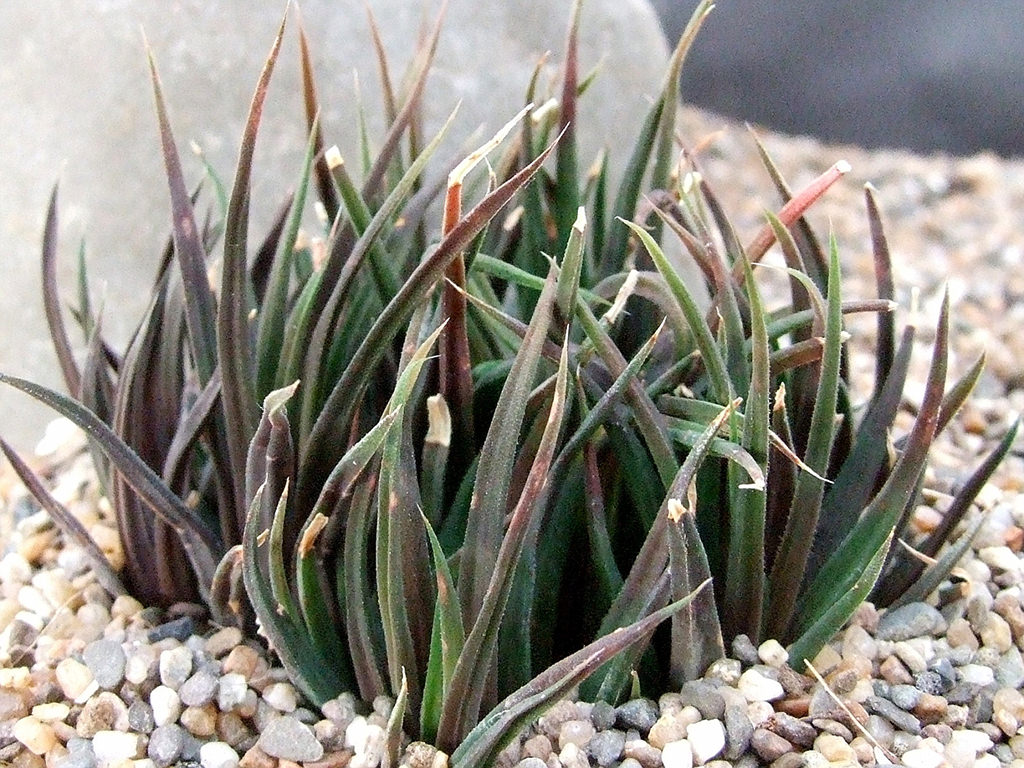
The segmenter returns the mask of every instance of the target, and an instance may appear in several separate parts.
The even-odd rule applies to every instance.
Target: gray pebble
[[[951,657],[944,656],[939,658],[930,665],[929,669],[938,674],[943,680],[948,682],[951,686],[956,680],[956,671],[954,668],[954,662]],[[956,666],[962,666],[965,661]],[[965,648],[963,650],[970,650]]]
[[[614,725],[616,720],[616,712],[614,707],[606,701],[599,701],[594,704],[590,716],[591,721],[597,731],[603,731],[611,729]]]
[[[1015,646],[1011,646],[1009,650],[1004,653],[993,667],[996,679],[1000,686],[1010,688],[1021,688],[1024,684],[1024,660],[1019,649]]]
[[[138,732],[148,734],[154,730],[155,724],[152,707],[145,700],[137,699],[128,707],[128,718],[131,729]]]
[[[912,710],[920,701],[922,690],[910,685],[895,685],[890,688],[889,700],[893,702],[897,707],[906,711]]]
[[[198,763],[200,759],[200,751],[203,741],[187,731],[184,734],[184,739],[180,759],[182,763],[189,762]]]
[[[208,667],[203,666],[182,684],[178,690],[182,703],[187,706],[201,707],[213,700],[218,690],[219,676]]]
[[[323,755],[323,748],[310,728],[289,715],[283,715],[270,721],[263,730],[257,742],[259,748],[271,756],[297,762],[319,760]]]
[[[717,720],[722,718],[725,710],[725,702],[721,694],[710,684],[702,680],[685,682],[680,691],[680,699],[683,704],[696,707],[700,712],[703,718],[707,720]]]
[[[865,728],[877,742],[886,748],[890,747],[896,730],[890,721],[878,715],[873,714],[868,717]]]
[[[91,740],[78,737],[71,737],[66,744],[68,752],[57,764],[57,768],[95,768],[96,764],[96,760]]]
[[[620,730],[603,730],[596,734],[587,745],[586,750],[591,761],[602,767],[610,766],[622,757],[625,743],[625,733]]]
[[[747,714],[745,706],[731,705],[725,708],[724,715],[724,723],[726,730],[726,748],[723,756],[728,760],[734,761],[744,754],[748,749],[753,731],[753,726]]]
[[[887,611],[881,616],[875,636],[876,640],[901,641],[917,637],[928,636],[942,632],[946,626],[945,620],[937,609],[925,603],[913,602]]]
[[[547,763],[539,758],[535,757],[527,757],[517,763],[515,768],[547,768]]]
[[[660,716],[657,704],[649,699],[636,699],[623,704],[616,709],[616,723],[620,728],[627,729],[634,728],[642,734],[647,734]]]
[[[169,724],[155,728],[150,735],[148,747],[148,756],[155,763],[158,768],[164,768],[178,760],[182,753],[185,743],[186,730],[177,724]]]
[[[937,695],[941,695],[945,693],[952,687],[952,683],[943,678],[937,671],[931,670],[918,673],[914,676],[915,683],[915,687],[922,692]]]
[[[950,690],[945,693],[945,697],[950,704],[965,705],[969,704],[977,694],[979,690],[978,686],[974,684],[966,682],[958,682]]]
[[[753,665],[759,663],[759,659],[756,648],[750,638],[744,634],[740,634],[735,637],[731,645],[732,657],[739,660],[746,665]]]
[[[126,656],[120,643],[108,639],[102,638],[91,642],[83,649],[82,656],[83,661],[92,673],[99,686],[104,689],[111,690],[120,685],[124,678]]]
[[[148,642],[152,643],[156,643],[167,638],[173,638],[183,642],[193,635],[197,629],[195,619],[186,615],[164,623],[150,630],[147,635]]]
[[[879,715],[885,718],[896,727],[914,734],[918,734],[922,726],[917,718],[886,699],[875,696],[870,696],[865,700],[864,705],[869,712]]]

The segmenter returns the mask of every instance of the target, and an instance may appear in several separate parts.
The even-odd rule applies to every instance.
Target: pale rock
[[[87,666],[73,658],[68,657],[58,663],[55,669],[55,673],[58,684],[66,697],[75,703],[82,704],[92,696],[99,688],[98,684]]]
[[[221,741],[211,741],[203,744],[200,748],[199,755],[202,768],[236,768],[239,763],[239,755],[231,746]]]
[[[35,705],[32,709],[32,715],[41,721],[46,722],[55,722],[64,721],[70,713],[70,708],[65,702],[51,702]]]
[[[769,666],[778,668],[785,664],[789,659],[788,651],[775,639],[769,639],[762,643],[757,650],[759,659],[764,663]]]
[[[31,673],[28,667],[21,666],[15,667],[0,667],[0,687],[5,688],[28,688],[31,684]]]
[[[1009,625],[1004,618],[995,613],[990,613],[988,621],[980,634],[982,645],[995,649],[998,653],[1004,653],[1009,650],[1013,643],[1013,638]]]
[[[210,658],[219,658],[225,655],[244,640],[241,630],[236,627],[223,627],[212,634],[205,640],[204,649]]]
[[[977,551],[977,555],[983,562],[996,571],[1002,571],[1016,574],[1020,572],[1022,567],[1022,560],[1008,546],[991,546],[989,547],[984,547]]]
[[[26,584],[30,581],[33,571],[32,567],[26,558],[17,552],[7,552],[0,561],[0,582],[6,585],[11,585]]]
[[[160,680],[163,685],[176,690],[188,679],[192,672],[193,664],[193,658],[191,650],[185,646],[179,646],[162,651],[159,658],[159,670]]]
[[[296,691],[290,683],[282,682],[269,684],[263,691],[262,698],[276,710],[287,713],[294,712],[298,704]]]
[[[151,675],[156,673],[158,661],[157,653],[153,647],[148,645],[141,645],[131,651],[127,657],[125,665],[125,679],[135,685],[140,685],[148,679]]]
[[[590,764],[587,756],[584,750],[577,744],[571,742],[566,744],[560,751],[558,755],[558,760],[563,768],[590,768]]]
[[[98,731],[125,731],[129,729],[128,707],[118,696],[108,691],[102,691],[88,700],[83,707],[76,722],[76,730],[79,736],[86,738],[94,737]]]
[[[770,679],[756,669],[752,668],[744,672],[737,683],[737,687],[747,700],[751,702],[760,701],[774,701],[782,698],[785,692],[782,686],[778,681]]]
[[[282,715],[271,720],[260,734],[257,744],[263,752],[277,758],[299,762],[319,760],[323,755],[324,750],[311,729],[290,715]],[[360,744],[364,749],[355,749],[355,755],[369,759],[372,750],[376,755],[376,762],[379,763],[384,749],[384,737],[383,730],[376,726],[368,726],[367,738]]]
[[[239,673],[230,673],[221,676],[218,681],[217,704],[219,709],[224,712],[232,711],[242,705],[249,689],[247,679]]]
[[[39,589],[31,585],[26,585],[21,587],[18,591],[17,599],[23,609],[45,619],[49,619],[53,616],[55,608],[43,594]]]
[[[843,738],[829,733],[822,733],[814,740],[814,749],[822,755],[830,762],[850,762],[858,760],[854,750]]]
[[[132,760],[142,757],[142,740],[139,734],[116,731],[100,731],[94,735],[92,740],[93,750],[98,768],[111,768],[115,764],[125,760]]]
[[[111,616],[116,617],[122,617],[126,619],[130,619],[144,609],[144,607],[141,602],[131,595],[119,595],[114,600],[110,609]]]
[[[166,725],[177,722],[182,710],[181,699],[175,690],[165,685],[155,686],[150,694],[149,702],[153,712],[154,721],[157,726]]]
[[[592,740],[595,734],[595,729],[592,723],[588,720],[570,720],[561,724],[559,731],[559,747],[563,748],[568,744],[572,743],[578,747],[583,748]]]
[[[694,764],[694,757],[692,748],[690,742],[686,739],[674,741],[664,745],[661,756],[664,768],[691,768]]]
[[[703,765],[721,753],[725,749],[726,735],[725,727],[720,720],[702,720],[689,726],[687,735],[696,765]]]
[[[13,736],[31,752],[36,755],[43,755],[51,749],[58,742],[52,726],[31,715],[16,720],[13,727]]]

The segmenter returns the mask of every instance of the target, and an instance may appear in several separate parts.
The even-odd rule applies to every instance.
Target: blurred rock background
[[[60,180],[60,282],[64,299],[74,300],[76,253],[84,237],[94,295],[105,303],[104,330],[121,350],[144,309],[158,257],[171,223],[143,42],[143,29],[154,52],[189,184],[203,178],[202,164],[188,150],[195,140],[229,186],[249,100],[286,3],[241,0],[1,0],[0,5],[0,275],[0,370],[63,389],[42,313],[38,259],[46,204],[53,182]],[[561,59],[571,0],[451,0],[425,101],[429,130],[437,129],[457,103],[462,103],[457,123],[439,157],[443,162],[488,137],[518,111],[539,56],[552,52],[547,73],[553,76]],[[584,161],[605,145],[617,148],[628,145],[662,76],[668,50],[656,17],[646,0],[586,0],[581,29],[581,65],[584,72],[602,62],[602,73],[582,106]],[[384,134],[377,66],[363,0],[303,0],[301,14],[314,51],[326,138],[354,160],[357,144],[355,69],[372,136]],[[295,18],[291,18],[265,111],[255,159],[252,238],[258,237],[298,174],[306,141]],[[399,83],[425,21],[432,22],[440,1],[369,0],[391,59],[391,77]],[[21,448],[30,449],[54,414],[15,390],[0,391],[0,434]],[[617,151],[615,162],[625,164],[624,151]]]
[[[697,40],[684,69],[683,93],[689,102],[735,118],[793,134],[813,135],[826,141],[962,155],[990,149],[1006,156],[1024,155],[1024,4],[1018,0],[987,0],[983,2],[936,2],[932,0],[720,0]],[[652,0],[671,40],[683,29],[694,4],[692,0]]]

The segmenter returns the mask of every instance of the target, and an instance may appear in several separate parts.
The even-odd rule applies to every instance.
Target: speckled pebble
[[[185,743],[185,731],[179,724],[174,723],[159,726],[150,734],[147,755],[160,768],[164,768],[177,761],[181,754]]]
[[[604,730],[596,733],[586,746],[588,755],[593,762],[603,767],[612,765],[622,757],[625,744],[625,734],[620,730]]]
[[[257,744],[266,754],[279,758],[298,762],[319,760],[323,755],[323,747],[316,739],[311,729],[290,715],[283,715],[270,721],[259,737]]]
[[[195,707],[204,706],[213,700],[219,689],[219,678],[216,672],[207,667],[201,667],[182,684],[178,690],[178,694],[182,703],[187,706]]]
[[[90,643],[83,649],[82,656],[84,662],[90,670],[99,686],[104,689],[111,690],[119,686],[124,679],[126,656],[120,643],[112,640],[100,638]]]
[[[704,719],[718,719],[723,716],[725,708],[725,702],[722,696],[714,686],[703,680],[684,682],[679,694],[681,704],[695,707]]]
[[[914,602],[887,611],[881,616],[875,638],[879,640],[896,641],[940,633],[946,626],[945,620],[937,609],[925,603]]]
[[[656,703],[648,699],[634,699],[619,706],[616,710],[616,723],[618,727],[625,729],[634,729],[643,735],[647,734],[659,718],[659,711]]]

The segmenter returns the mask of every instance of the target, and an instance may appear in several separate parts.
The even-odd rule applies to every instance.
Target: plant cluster
[[[784,641],[796,660],[810,659],[869,595],[883,604],[919,597],[944,578],[977,529],[969,530],[927,567],[895,548],[922,490],[928,446],[964,401],[981,371],[981,361],[945,393],[949,307],[942,305],[924,398],[908,435],[889,440],[907,374],[914,328],[897,337],[889,256],[871,190],[867,191],[879,297],[844,301],[836,245],[821,246],[802,215],[846,170],[841,163],[795,194],[761,151],[784,205],[744,247],[692,155],[676,151],[678,75],[689,45],[712,6],[700,1],[640,131],[622,182],[612,198],[604,157],[583,175],[576,145],[576,105],[591,80],[577,71],[578,2],[573,6],[560,91],[547,100],[539,64],[522,110],[495,138],[434,181],[428,171],[454,115],[434,138],[422,139],[418,113],[441,22],[415,54],[405,90],[395,89],[374,27],[389,128],[375,156],[365,139],[358,176],[323,139],[307,41],[300,35],[309,141],[297,186],[270,233],[252,250],[247,242],[250,170],[265,94],[282,40],[283,23],[255,90],[231,190],[201,225],[182,169],[155,67],[150,63],[174,222],[148,310],[123,356],[106,344],[82,274],[76,316],[89,342],[83,366],[75,362],[56,287],[56,192],[50,204],[43,247],[44,301],[70,398],[9,375],[0,377],[76,421],[88,434],[124,540],[127,566],[115,574],[92,547],[103,584],[155,604],[202,600],[215,621],[253,628],[255,618],[299,688],[318,705],[346,690],[396,696],[388,747],[396,752],[401,729],[450,751],[455,766],[484,765],[524,723],[582,683],[582,695],[615,701],[641,680],[662,690],[701,675],[739,633]],[[849,387],[844,314],[878,313],[876,383],[867,405],[856,409]],[[919,548],[935,557],[1014,438],[1015,428],[958,494],[942,526]],[[778,309],[767,308],[756,278],[759,261],[775,242],[784,254],[791,295]],[[30,489],[70,534],[88,546],[87,536],[6,444],[4,450]],[[703,306],[662,247],[673,239],[699,267],[711,301]],[[321,239],[299,237],[311,186],[327,214]],[[439,237],[429,234],[434,200],[442,209]],[[505,145],[485,175],[473,169]]]

